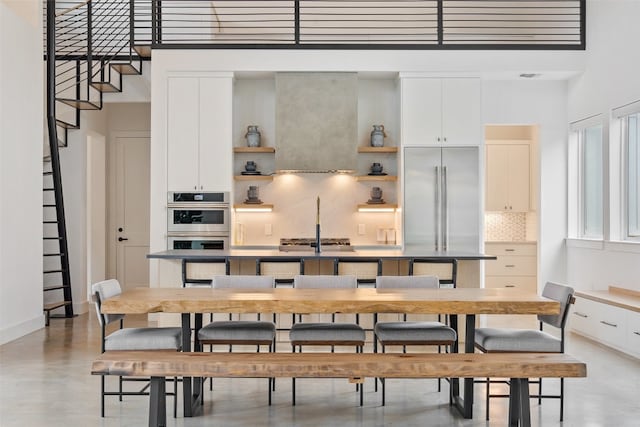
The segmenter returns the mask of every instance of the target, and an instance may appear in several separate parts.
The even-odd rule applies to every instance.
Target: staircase
[[[43,275],[44,309],[47,327],[52,317],[74,317],[68,250],[59,148],[67,147],[69,131],[81,128],[81,110],[100,110],[103,106],[103,93],[122,92],[123,76],[141,74],[143,60],[151,58],[149,45],[135,45],[134,38],[136,31],[134,25],[136,14],[143,16],[150,15],[150,0],[45,0],[45,59],[47,67],[47,119],[49,155],[43,159]]]

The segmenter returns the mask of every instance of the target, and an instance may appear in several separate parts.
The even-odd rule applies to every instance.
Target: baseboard
[[[44,313],[31,319],[4,329],[0,330],[0,345],[4,344],[24,336],[35,331],[39,330],[45,326],[45,318]]]
[[[74,301],[73,306],[74,314],[78,315],[86,313],[89,311],[89,302],[85,301],[84,302],[76,303]]]

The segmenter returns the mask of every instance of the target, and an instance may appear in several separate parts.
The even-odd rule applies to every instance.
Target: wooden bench
[[[509,404],[509,425],[530,426],[529,388],[528,378],[586,377],[586,365],[566,354],[511,354],[503,353],[481,354],[410,354],[290,353],[205,353],[142,351],[107,351],[93,362],[92,375],[107,375],[151,377],[149,426],[166,426],[165,377],[206,377],[271,378],[275,377],[322,378],[346,378],[360,383],[365,378],[443,378],[507,377],[512,379]]]

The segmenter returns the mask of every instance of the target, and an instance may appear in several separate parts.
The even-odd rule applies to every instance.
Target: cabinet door
[[[476,78],[447,78],[442,80],[442,136],[444,144],[455,145],[479,145],[482,140],[481,93],[481,81]]]
[[[640,357],[640,312],[636,312],[629,310],[625,310],[627,318],[627,329],[626,348],[630,353],[635,355],[636,357]]]
[[[401,84],[401,99],[402,145],[407,146],[432,145],[441,143],[442,110],[441,105],[441,79],[429,78],[404,78]]]
[[[527,144],[515,144],[507,146],[508,150],[507,176],[509,188],[508,195],[508,201],[509,211],[518,212],[525,212],[529,211],[530,192],[530,146]]]
[[[507,174],[508,166],[508,146],[504,145],[486,145],[486,179],[485,210],[490,211],[502,211],[508,209],[508,201],[509,183]]]
[[[201,189],[212,191],[232,191],[232,103],[232,79],[228,76],[218,78],[200,78],[200,91],[199,110],[200,114],[199,133],[199,184]]]
[[[168,81],[167,118],[167,151],[168,159],[167,170],[169,191],[184,191],[195,190],[199,187],[198,180],[199,108],[199,83],[197,78],[170,77]]]

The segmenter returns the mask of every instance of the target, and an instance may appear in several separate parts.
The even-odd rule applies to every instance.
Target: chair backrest
[[[357,288],[357,281],[356,276],[352,275],[298,275],[294,277],[294,288],[305,288],[309,289],[314,288]]]
[[[351,259],[345,260],[337,258],[334,265],[334,274],[341,275],[355,275],[358,282],[361,283],[374,283],[377,276],[381,275],[382,271],[382,264],[380,259],[374,258]]]
[[[434,275],[438,277],[441,286],[445,284],[450,284],[453,288],[457,288],[457,260],[453,259],[429,258],[415,258],[410,260],[409,267],[409,275]]]
[[[92,295],[94,295],[94,300],[97,316],[99,321],[102,326],[105,326],[115,321],[118,321],[126,317],[122,314],[105,314],[101,313],[101,305],[104,300],[122,294],[120,283],[115,279],[110,279],[92,284],[91,289]]]
[[[302,260],[295,258],[260,258],[256,260],[256,274],[261,275],[274,276],[276,283],[292,283],[295,276],[304,272],[304,265]]]
[[[547,282],[543,290],[542,295],[544,297],[560,302],[560,313],[557,315],[538,315],[538,320],[542,322],[561,329],[564,329],[567,318],[570,305],[573,301],[574,289],[570,287],[551,282]]]
[[[182,277],[183,287],[211,287],[211,277],[214,275],[225,275],[230,273],[230,265],[228,259],[214,260],[185,260],[182,261]]]
[[[211,286],[214,288],[223,289],[266,289],[273,288],[275,284],[275,280],[273,276],[238,275],[217,275],[212,278]]]
[[[437,276],[378,276],[376,279],[376,288],[384,289],[385,288],[418,288],[435,289],[439,288],[439,281]]]

